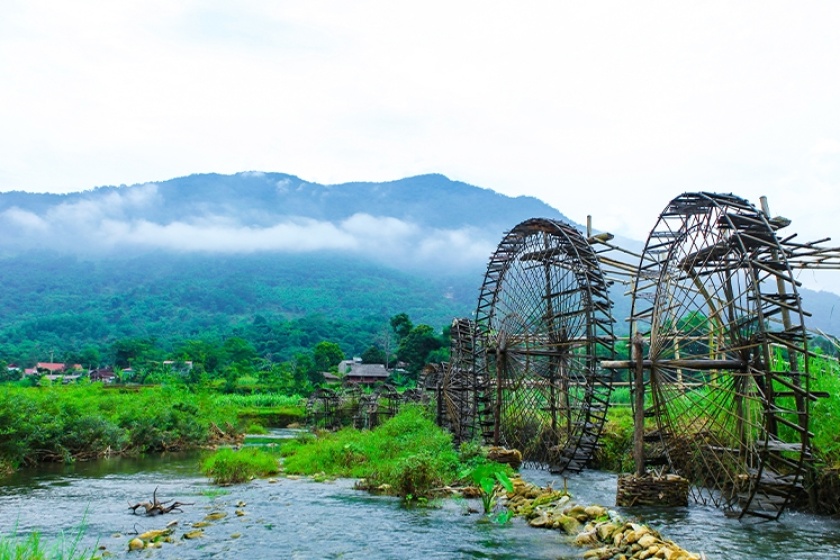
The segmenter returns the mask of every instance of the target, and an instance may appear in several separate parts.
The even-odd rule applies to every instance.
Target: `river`
[[[0,530],[1,534],[40,532],[46,542],[72,542],[84,523],[80,545],[89,550],[101,547],[115,558],[169,558],[194,559],[225,558],[358,559],[579,559],[583,551],[568,544],[558,531],[530,528],[520,518],[505,526],[480,522],[481,515],[465,515],[469,504],[462,500],[443,500],[429,508],[403,508],[395,498],[373,496],[354,489],[351,480],[320,483],[305,479],[258,480],[224,489],[213,485],[197,472],[198,454],[185,454],[137,458],[115,458],[70,465],[56,465],[20,472],[0,481]],[[708,559],[747,559],[772,560],[840,558],[840,521],[795,512],[786,514],[781,521],[749,524],[728,518],[714,508],[692,506],[687,508],[618,510],[625,516],[638,518],[690,551],[703,552]],[[609,473],[589,471],[568,478],[568,489],[580,503],[614,504],[616,476]],[[158,549],[129,554],[126,546],[133,533],[162,528],[176,519],[175,542]],[[194,503],[180,512],[152,518],[132,514],[127,504],[150,499],[155,488],[159,499]],[[226,517],[209,523],[202,537],[188,541],[180,537],[211,512],[224,512]],[[525,480],[562,487],[563,480],[544,471],[525,469],[522,474]]]

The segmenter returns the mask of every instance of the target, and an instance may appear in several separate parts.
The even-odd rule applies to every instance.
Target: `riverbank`
[[[194,393],[185,389],[165,386],[105,390],[102,385],[89,383],[67,386],[25,388],[6,386],[0,394],[0,466],[7,474],[17,468],[34,466],[42,463],[82,461],[111,456],[176,451],[235,441],[241,437],[241,430],[236,424],[236,408],[219,405],[211,394]]]

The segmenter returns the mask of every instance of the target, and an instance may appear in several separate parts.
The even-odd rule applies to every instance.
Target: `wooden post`
[[[496,355],[496,372],[497,376],[496,397],[496,401],[494,404],[494,421],[493,446],[500,446],[501,416],[503,390],[502,386],[503,378],[506,374],[506,363],[502,361],[505,357],[502,348],[497,347],[495,351]]]
[[[636,476],[642,477],[645,473],[644,440],[644,407],[645,395],[643,373],[644,373],[643,362],[643,339],[640,333],[636,333],[633,338],[632,343],[632,349],[635,354],[634,383],[634,443],[633,452],[635,464]]]

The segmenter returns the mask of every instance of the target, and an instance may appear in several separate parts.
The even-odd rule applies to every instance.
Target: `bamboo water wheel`
[[[462,318],[453,320],[450,331],[450,361],[435,368],[427,378],[427,388],[434,391],[435,399],[436,421],[439,426],[446,428],[453,434],[453,440],[456,445],[473,439],[477,417],[475,376],[473,366],[475,347],[475,322]]]
[[[453,404],[463,419],[468,418],[474,406],[485,442],[520,450],[526,462],[537,465],[546,465],[556,472],[581,470],[591,458],[604,423],[611,389],[611,374],[599,368],[598,357],[613,358],[613,337],[608,288],[595,253],[578,229],[557,220],[533,219],[521,223],[506,234],[491,257],[478,300],[475,329],[468,336],[459,334],[460,342],[454,344],[458,354],[451,369],[451,383],[466,378],[454,372],[473,371],[474,405],[468,399]]]
[[[332,389],[324,388],[319,388],[310,395],[307,401],[306,408],[306,423],[309,428],[314,429],[323,429],[330,430],[340,428],[339,407],[341,399],[341,395]]]
[[[722,507],[733,515],[776,519],[802,486],[804,467],[809,456],[808,407],[814,396],[809,392],[807,338],[800,298],[787,256],[797,254],[777,238],[776,230],[786,224],[770,220],[766,214],[737,196],[708,193],[688,193],[671,200],[648,237],[633,290],[631,328],[643,338],[646,349],[636,360],[645,373],[642,388],[646,395],[644,415],[649,420],[645,441],[658,444],[664,455],[645,457],[649,467],[667,469],[690,480],[693,500]],[[799,261],[806,262],[806,251],[799,250]]]

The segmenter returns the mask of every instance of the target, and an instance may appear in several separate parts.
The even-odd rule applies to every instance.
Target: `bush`
[[[46,461],[72,461],[78,458],[91,458],[111,453],[158,451],[202,446],[209,440],[211,423],[224,425],[226,420],[236,417],[232,409],[221,406],[205,396],[195,394],[183,389],[155,388],[128,391],[105,389],[96,383],[38,388],[5,387],[0,394],[0,464],[14,467]]]
[[[436,489],[455,481],[462,465],[452,443],[451,435],[434,424],[424,413],[421,407],[407,406],[397,415],[372,431],[363,431],[347,428],[318,439],[301,439],[283,443],[281,453],[285,456],[284,467],[287,472],[311,475],[322,472],[326,475],[366,479],[367,486],[390,488],[390,492],[407,500],[414,500],[430,497]]]
[[[202,473],[212,478],[214,483],[223,485],[241,483],[260,476],[267,476],[279,473],[279,466],[277,458],[267,452],[254,448],[244,448],[236,451],[230,448],[223,448],[204,460],[200,467]]]

